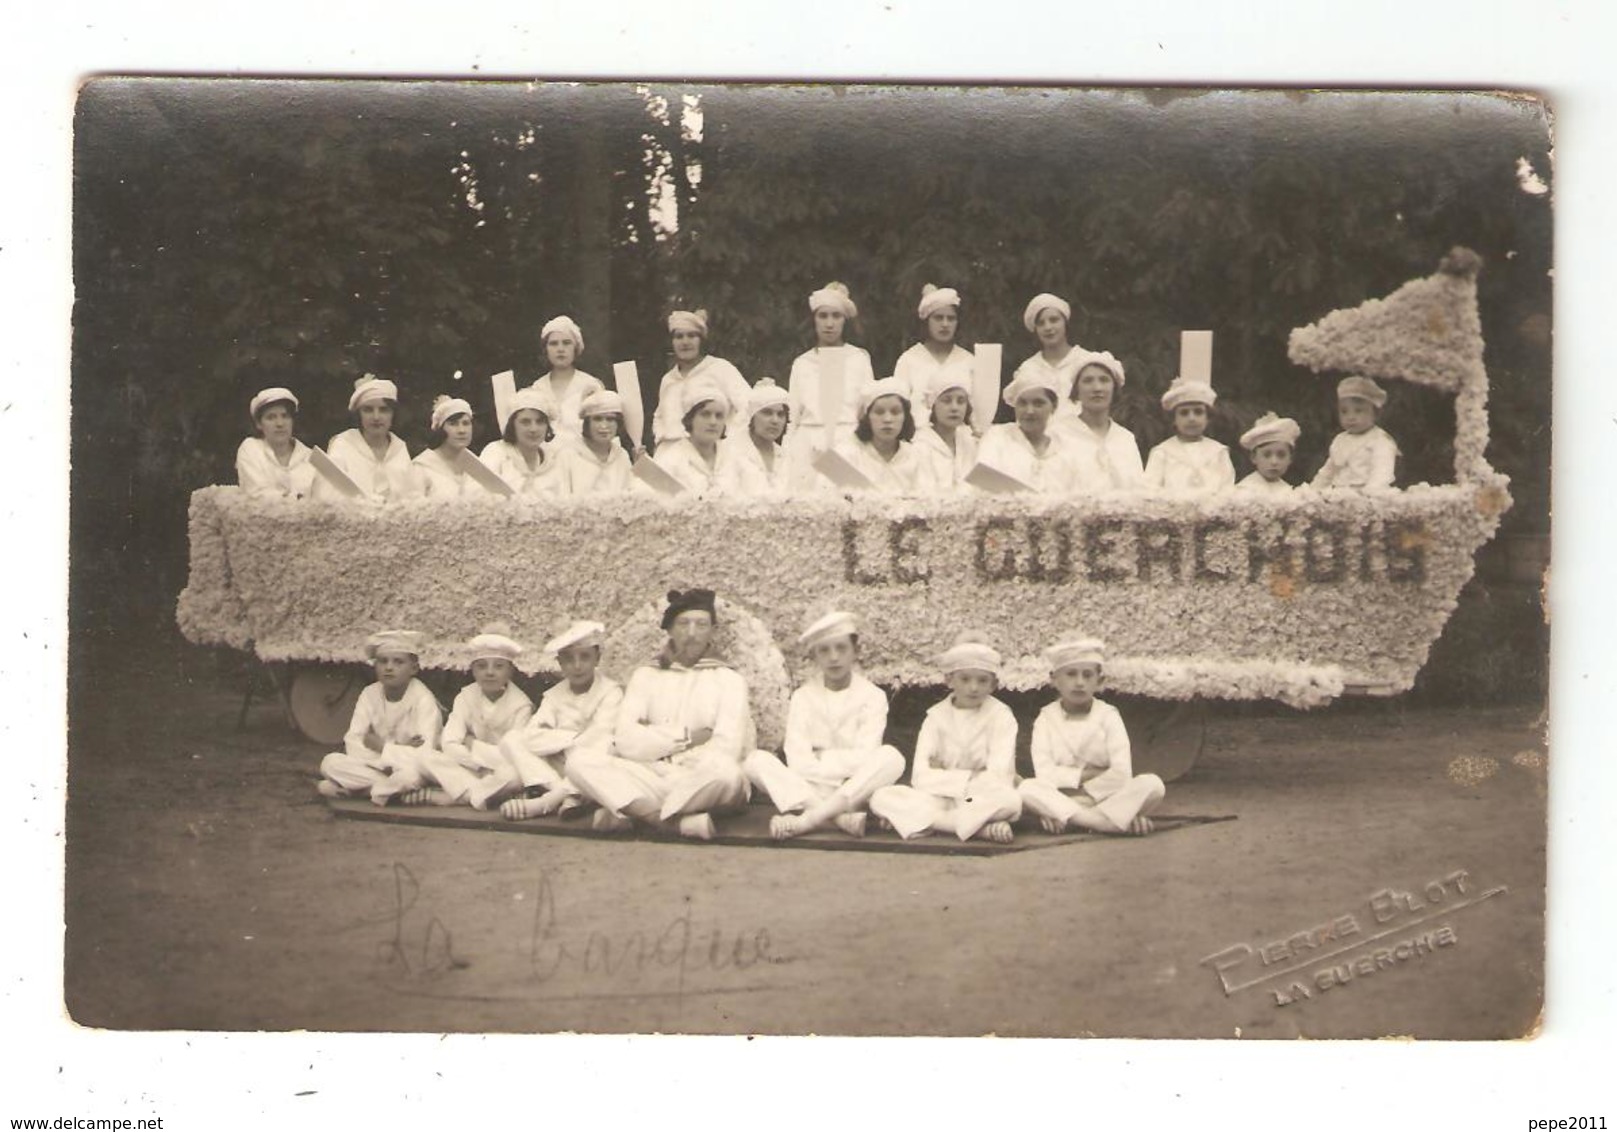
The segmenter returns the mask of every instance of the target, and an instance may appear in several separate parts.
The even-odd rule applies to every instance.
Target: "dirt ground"
[[[1239,820],[1161,834],[975,858],[501,835],[336,820],[312,790],[321,748],[290,734],[274,700],[257,705],[237,731],[240,689],[184,654],[97,691],[128,710],[75,720],[69,755],[65,1003],[80,1025],[118,1029],[768,1033],[859,1034],[1507,1038],[1531,1031],[1542,1004],[1546,764],[1536,708],[1423,709],[1356,701],[1314,713],[1215,711],[1202,761],[1168,792],[1173,813],[1237,813]]]

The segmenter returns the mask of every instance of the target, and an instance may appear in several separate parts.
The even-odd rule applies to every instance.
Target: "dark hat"
[[[716,622],[715,597],[714,591],[707,589],[691,589],[686,591],[670,590],[667,596],[669,604],[662,617],[661,626],[665,631],[670,629],[675,619],[682,613],[695,610],[704,611]]]

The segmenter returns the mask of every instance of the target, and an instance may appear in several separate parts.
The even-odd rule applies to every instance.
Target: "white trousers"
[[[567,778],[577,789],[604,808],[620,816],[655,806],[662,820],[743,806],[750,799],[750,785],[738,762],[713,754],[683,765],[666,760],[639,762],[615,756],[595,756],[571,759],[566,768]]]
[[[1038,778],[1024,780],[1018,788],[1027,810],[1042,818],[1052,818],[1068,823],[1081,809],[1090,809],[1102,815],[1121,831],[1126,831],[1137,816],[1153,812],[1165,797],[1165,785],[1156,774],[1135,775],[1126,785],[1104,799],[1097,802],[1081,791],[1065,792]]]
[[[381,752],[368,752],[361,756],[342,751],[329,754],[321,760],[321,774],[350,793],[370,792],[373,798],[383,799],[401,791],[421,785],[421,756],[426,749],[388,742]]]
[[[1022,797],[1013,786],[985,783],[971,787],[971,796],[963,801],[934,795],[909,786],[886,786],[876,791],[870,801],[870,810],[890,823],[905,840],[918,837],[930,831],[940,816],[951,813],[955,815],[955,833],[961,841],[967,840],[992,821],[1016,821],[1022,813]]]
[[[903,774],[905,762],[901,753],[889,744],[876,748],[846,752],[843,758],[822,759],[821,767],[827,778],[809,779],[789,767],[777,755],[761,750],[755,751],[744,760],[744,770],[753,787],[764,792],[781,813],[800,811],[835,794],[846,799],[850,811],[864,809],[876,790],[896,783]]]
[[[436,783],[457,802],[464,802],[479,789],[491,786],[490,776],[504,777],[507,767],[498,746],[470,738],[465,744],[470,755],[464,759],[437,749],[423,751],[420,760],[422,777],[427,781]]]

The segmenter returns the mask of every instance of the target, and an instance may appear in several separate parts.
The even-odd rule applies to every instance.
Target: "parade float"
[[[1291,361],[1333,380],[1347,374],[1423,384],[1455,395],[1455,482],[1377,492],[1299,490],[1280,497],[1238,491],[1199,499],[1119,493],[1068,498],[1007,494],[914,499],[860,494],[791,500],[703,500],[647,494],[532,501],[492,497],[448,506],[421,501],[380,508],[244,496],[236,487],[204,487],[190,501],[190,580],[178,603],[178,622],[187,639],[289,664],[288,705],[303,731],[328,742],[365,680],[363,642],[378,626],[407,626],[428,634],[424,669],[463,669],[462,641],[493,620],[535,647],[560,616],[596,618],[613,628],[603,664],[618,677],[656,651],[661,598],[670,587],[707,586],[720,594],[721,647],[750,681],[761,744],[779,745],[789,687],[800,661],[791,645],[803,623],[833,607],[859,617],[865,673],[889,688],[938,682],[931,660],[964,627],[985,631],[1007,659],[1001,684],[1018,691],[1046,682],[1038,651],[1058,632],[1080,630],[1107,640],[1107,683],[1116,692],[1185,706],[1212,700],[1274,700],[1306,709],[1348,694],[1394,695],[1410,689],[1508,504],[1507,480],[1486,462],[1488,384],[1476,298],[1477,256],[1457,248],[1434,274],[1291,333]],[[1201,745],[1197,731],[1175,756],[1182,774]],[[533,648],[519,667],[540,675],[549,661]],[[1184,708],[1170,716],[1183,734]]]

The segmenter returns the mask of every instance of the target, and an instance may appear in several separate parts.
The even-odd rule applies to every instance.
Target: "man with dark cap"
[[[662,826],[676,825],[680,835],[707,840],[715,834],[711,812],[745,805],[751,793],[741,762],[757,746],[746,686],[743,677],[711,652],[716,622],[715,595],[710,589],[671,590],[661,624],[669,638],[660,655],[631,674],[619,711],[612,754],[568,762],[567,778],[602,807],[593,821],[597,831],[627,829],[632,819]]]

